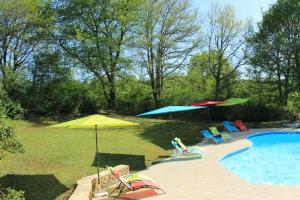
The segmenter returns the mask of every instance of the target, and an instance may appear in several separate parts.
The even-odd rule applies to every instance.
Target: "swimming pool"
[[[220,163],[225,167],[240,177],[252,183],[259,183],[281,185],[300,185],[300,132],[269,132],[265,133],[250,136],[246,138],[252,142],[252,146],[233,152],[220,159]]]

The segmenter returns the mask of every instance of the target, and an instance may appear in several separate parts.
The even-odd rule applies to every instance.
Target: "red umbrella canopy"
[[[192,106],[213,106],[221,104],[225,104],[224,103],[223,101],[202,101],[204,102],[195,103],[197,104],[192,104]]]

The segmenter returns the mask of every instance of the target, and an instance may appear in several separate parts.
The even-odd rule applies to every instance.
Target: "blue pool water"
[[[258,183],[282,185],[300,185],[300,132],[289,133],[287,132],[271,132],[249,136],[248,139],[252,142],[252,146],[229,154],[223,157],[220,161],[223,166],[242,178],[252,183]]]

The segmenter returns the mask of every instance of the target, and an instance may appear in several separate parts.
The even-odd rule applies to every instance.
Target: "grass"
[[[93,129],[52,129],[46,128],[48,122],[40,121],[7,121],[11,124],[14,124],[16,128],[18,137],[25,147],[25,154],[11,155],[0,161],[0,187],[12,187],[26,192],[26,199],[35,200],[41,200],[66,199],[72,191],[77,180],[82,177],[96,173],[95,162],[95,135]],[[198,133],[200,129],[208,126],[205,123],[193,122],[172,121],[126,117],[122,119],[139,123],[141,125],[134,127],[101,129],[99,134],[100,144],[100,166],[104,169],[106,165],[129,164],[132,171],[146,169],[153,161],[157,160],[159,156],[170,155],[172,151],[170,140],[172,138],[171,129],[173,129],[176,136],[181,137],[183,142],[187,144],[194,144],[200,141],[200,136]]]

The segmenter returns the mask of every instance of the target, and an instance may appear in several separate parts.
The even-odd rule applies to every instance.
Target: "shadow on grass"
[[[21,190],[25,191],[25,198],[29,200],[51,200],[55,199],[60,195],[66,192],[69,188],[64,185],[61,183],[59,181],[55,176],[51,174],[31,175],[21,175],[9,174],[0,178],[0,187],[3,188],[11,187],[17,190]]]
[[[145,160],[145,156],[143,155],[138,155],[124,154],[120,154],[102,153],[98,153],[99,159],[99,167],[104,168],[107,166],[114,166],[122,164],[129,165],[130,169],[131,170],[135,171],[139,171],[145,169],[146,169]],[[97,159],[96,155],[98,154],[95,154],[95,156],[92,166],[95,167],[97,166]]]
[[[220,132],[225,131],[222,122],[215,122],[209,123],[205,121],[197,122],[189,122],[179,121],[171,120],[173,121],[168,121],[164,123],[160,123],[154,124],[150,126],[144,126],[143,131],[140,136],[144,139],[166,150],[170,150],[174,148],[171,144],[171,140],[173,137],[172,131],[175,137],[179,137],[185,145],[189,146],[199,143],[203,140],[203,135],[199,132],[202,130],[208,129],[208,127],[216,127]],[[231,133],[233,139],[225,142],[226,143],[230,143],[238,140],[245,139],[248,135],[253,134],[252,130],[247,132],[243,132]],[[209,145],[216,145],[211,142],[206,142],[201,144],[204,146]],[[252,129],[253,124],[247,124],[246,125]],[[265,126],[265,124],[261,124],[261,128]],[[275,125],[270,125],[273,126]]]
[[[199,133],[200,130],[205,129],[202,127],[207,127],[207,123],[188,122],[180,121],[169,121],[167,122],[158,124],[154,124],[151,126],[145,126],[143,131],[140,136],[141,137],[146,140],[164,149],[164,150],[168,150],[173,149],[173,145],[172,147],[171,142],[173,136],[181,138],[182,142],[187,145],[193,145],[200,142],[202,138],[202,137]]]

